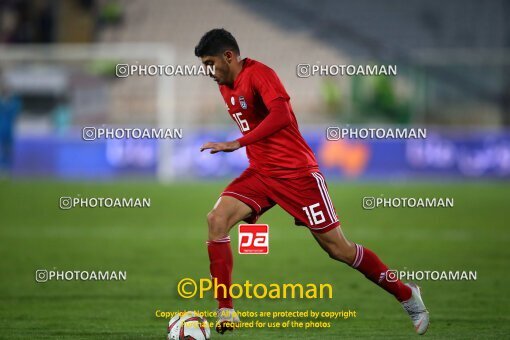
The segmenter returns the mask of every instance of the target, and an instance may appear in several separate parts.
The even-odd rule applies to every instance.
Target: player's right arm
[[[205,150],[209,149],[211,154],[214,154],[218,152],[232,152],[240,148],[241,147],[240,143],[236,140],[237,141],[225,142],[208,142],[202,145],[200,149],[201,152]]]
[[[291,110],[289,104],[289,97],[276,73],[270,68],[260,63],[256,70],[251,74],[251,84],[253,91],[259,95],[268,111],[268,114],[256,128],[237,140],[243,147],[259,141],[270,136],[291,124],[292,120]]]
[[[284,98],[278,98],[269,103],[269,113],[255,129],[237,140],[229,142],[208,142],[201,146],[200,151],[203,151],[209,149],[211,154],[219,152],[231,152],[243,147],[259,141],[270,136],[284,128],[291,123],[291,115],[288,103]]]
[[[279,131],[287,126],[291,123],[291,113],[287,101],[283,98],[277,98],[270,102],[268,106],[269,113],[256,128],[237,140],[241,147],[246,146],[259,141],[262,139],[266,138]]]
[[[265,65],[260,65],[251,77],[251,84],[253,91],[259,95],[268,111],[268,113],[257,127],[250,132],[235,141],[225,142],[212,142],[206,143],[201,147],[201,151],[210,149],[211,153],[224,152],[231,152],[236,150],[241,147],[255,143],[276,133],[291,124],[292,120],[292,115],[289,103],[290,98],[284,88],[279,79],[274,71]]]

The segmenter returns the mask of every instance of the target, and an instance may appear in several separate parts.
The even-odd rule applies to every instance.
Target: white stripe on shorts
[[[321,173],[317,173],[318,177],[321,179],[324,190],[332,212],[335,219],[336,220],[338,220],[338,218],[335,212],[334,207],[329,194],[328,188],[327,188],[325,180]]]
[[[326,208],[331,221],[334,222],[338,221],[337,217],[334,211],[332,203],[326,188],[325,187],[325,183],[323,179],[320,175],[319,173],[312,173],[317,182],[321,196],[323,200],[324,205]]]

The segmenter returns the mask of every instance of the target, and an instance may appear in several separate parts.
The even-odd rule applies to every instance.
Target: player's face
[[[201,57],[202,63],[207,66],[214,66],[214,74],[210,73],[209,76],[220,85],[231,85],[233,81],[232,80],[232,74],[230,66],[231,66],[231,53],[232,52],[228,51],[223,54],[219,56],[205,56]]]

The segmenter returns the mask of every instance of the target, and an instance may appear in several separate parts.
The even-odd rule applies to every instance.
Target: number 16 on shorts
[[[268,254],[269,250],[269,226],[266,224],[240,224],[238,228],[238,246],[239,254]]]

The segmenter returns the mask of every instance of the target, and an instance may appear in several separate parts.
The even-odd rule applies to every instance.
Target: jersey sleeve
[[[252,74],[251,78],[252,86],[255,92],[260,96],[263,101],[265,106],[269,107],[270,103],[276,99],[281,98],[288,101],[290,98],[277,75],[271,68],[265,66],[261,66],[256,69]]]
[[[287,101],[281,98],[278,98],[270,103],[268,109],[269,109],[269,113],[255,129],[237,140],[242,147],[252,144],[273,134],[284,128],[290,124],[292,120],[290,110]]]

